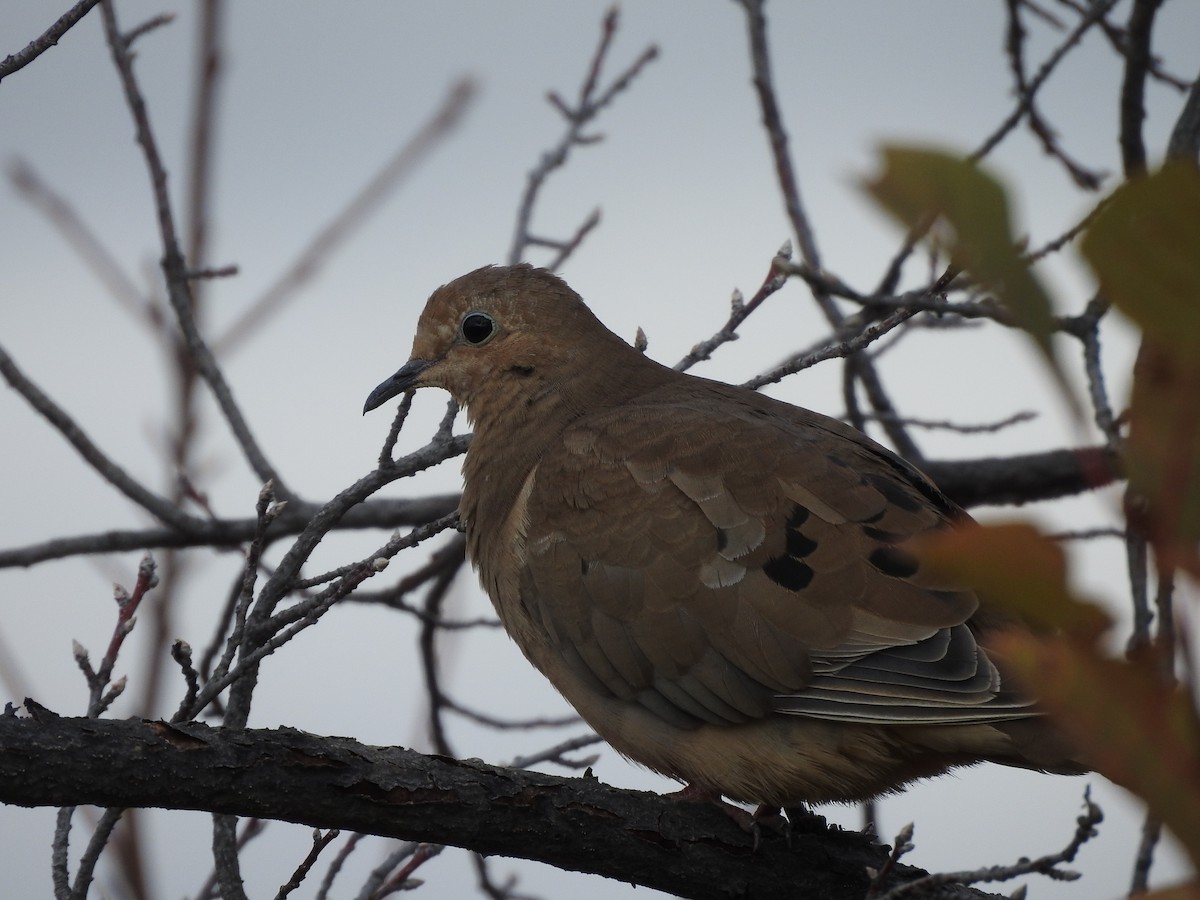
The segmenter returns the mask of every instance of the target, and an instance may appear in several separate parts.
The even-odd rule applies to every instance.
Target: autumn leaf
[[[1084,237],[1081,248],[1109,300],[1143,330],[1143,340],[1135,367],[1126,462],[1131,483],[1148,505],[1129,510],[1131,521],[1148,535],[1165,565],[1185,567],[1200,576],[1200,373],[1200,175],[1191,166],[1171,165],[1153,174],[1129,181],[1117,190]]]
[[[1005,661],[1005,670],[1032,693],[1080,750],[1085,762],[1099,773],[1143,798],[1152,814],[1165,823],[1184,846],[1195,866],[1200,866],[1200,726],[1190,692],[1166,685],[1150,657],[1136,663],[1099,657],[1093,649],[1077,640],[1040,636],[1014,630],[992,635],[987,647]]]
[[[1108,615],[1098,607],[1072,595],[1067,586],[1066,561],[1061,547],[1025,522],[993,525],[961,527],[937,533],[919,543],[916,549],[924,565],[948,580],[970,586],[995,603],[1014,613],[1033,627],[1045,630],[1060,630],[1094,640],[1112,624]]]

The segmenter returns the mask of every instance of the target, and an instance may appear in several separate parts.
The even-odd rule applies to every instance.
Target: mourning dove
[[[984,760],[1049,771],[1078,772],[1080,767],[1026,698],[1012,692],[976,639],[985,617],[975,593],[933,580],[904,545],[905,540],[968,517],[906,461],[837,420],[744,389],[674,371],[656,363],[609,331],[562,280],[545,270],[519,265],[481,268],[435,290],[421,315],[409,362],[370,394],[363,412],[415,387],[443,387],[465,408],[475,431],[465,462],[460,512],[471,560],[510,637],[591,726],[620,753],[703,794],[778,807],[869,798],[952,767]]]

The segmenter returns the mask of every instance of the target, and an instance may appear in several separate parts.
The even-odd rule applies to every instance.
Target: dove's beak
[[[428,360],[414,359],[407,363],[393,375],[376,387],[369,395],[362,410],[364,415],[389,400],[418,385],[418,380],[421,374],[434,363]]]

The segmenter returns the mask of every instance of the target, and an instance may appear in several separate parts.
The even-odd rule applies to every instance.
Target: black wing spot
[[[789,556],[785,555],[769,559],[763,566],[763,571],[772,581],[785,588],[792,591],[800,591],[807,587],[812,580],[814,573],[812,568],[806,564]]]
[[[716,540],[717,552],[720,553],[728,546],[728,534],[726,530],[722,528],[718,528],[716,531]]]
[[[908,578],[915,574],[919,568],[918,560],[912,554],[893,546],[881,546],[872,551],[869,557],[869,562],[883,574],[898,578]]]
[[[803,534],[799,531],[789,527],[786,531],[786,551],[789,556],[797,558],[805,557],[817,549],[818,545],[816,541]]]
[[[792,508],[785,525],[790,529],[797,529],[804,524],[810,516],[810,510],[800,505],[797,505]]]
[[[588,560],[581,558],[580,561],[580,567],[581,575],[585,577],[587,576],[590,566]]]

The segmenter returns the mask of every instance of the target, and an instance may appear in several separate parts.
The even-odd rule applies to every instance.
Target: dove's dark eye
[[[479,312],[471,312],[463,320],[460,327],[460,332],[465,340],[472,345],[480,345],[489,339],[494,333],[496,329],[496,323],[490,316]]]

